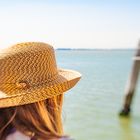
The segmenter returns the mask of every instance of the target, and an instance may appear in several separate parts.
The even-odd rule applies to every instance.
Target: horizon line
[[[55,50],[136,50],[136,48],[55,48]]]

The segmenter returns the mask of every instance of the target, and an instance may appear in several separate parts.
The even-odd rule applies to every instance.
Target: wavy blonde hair
[[[63,94],[60,95],[49,99],[48,99],[44,101],[40,101],[35,103],[25,105],[14,107],[0,109],[0,140],[5,140],[9,133],[10,129],[15,128],[26,135],[32,137],[30,136],[34,136],[37,140],[51,140],[56,139],[54,140],[61,138],[63,134],[62,119],[61,120],[62,108],[63,98]]]

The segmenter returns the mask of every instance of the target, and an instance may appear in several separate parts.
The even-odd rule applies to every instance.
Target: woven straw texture
[[[28,42],[24,43],[21,43],[13,46],[1,52],[0,53],[0,108],[7,107],[22,105],[32,103],[56,96],[68,90],[74,86],[79,80],[81,76],[79,72],[71,70],[59,69],[56,64],[55,53],[53,47],[47,44],[39,42]]]

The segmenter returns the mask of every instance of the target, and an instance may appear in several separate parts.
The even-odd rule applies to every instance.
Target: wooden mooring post
[[[126,86],[125,92],[125,96],[124,101],[123,108],[120,113],[121,116],[128,116],[130,112],[131,108],[132,101],[136,87],[136,86],[138,79],[140,68],[140,42],[139,40],[138,47],[138,48],[135,55],[133,59],[134,60],[131,73],[130,76],[130,77]]]

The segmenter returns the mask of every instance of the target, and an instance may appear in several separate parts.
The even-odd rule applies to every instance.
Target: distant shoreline
[[[137,49],[132,49],[128,48],[124,49],[98,49],[86,48],[88,49],[84,48],[57,48],[54,50],[56,50],[60,51],[58,50],[62,51],[60,50],[67,51],[78,51],[76,50],[83,51],[134,51]]]

